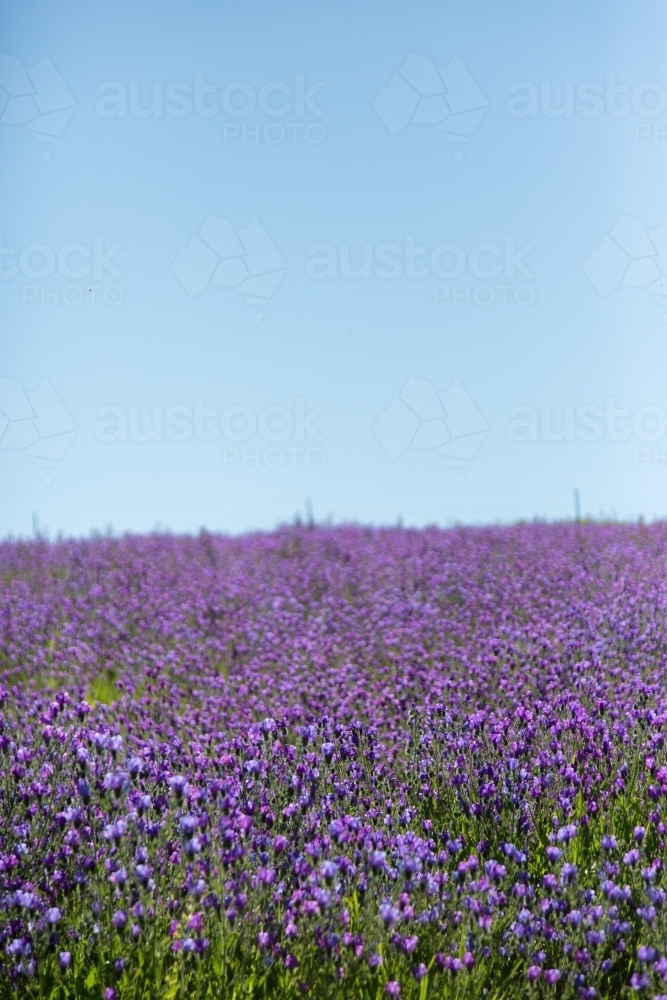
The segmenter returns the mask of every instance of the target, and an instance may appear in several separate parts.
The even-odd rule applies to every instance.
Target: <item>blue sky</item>
[[[150,529],[239,531],[272,526],[312,507],[316,519],[448,524],[573,515],[575,487],[585,514],[626,517],[667,515],[667,228],[667,49],[664,4],[406,4],[60,3],[1,3],[0,130],[3,199],[0,214],[0,534],[28,535],[36,522],[51,535]]]

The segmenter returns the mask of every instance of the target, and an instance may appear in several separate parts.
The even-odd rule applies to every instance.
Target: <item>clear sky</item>
[[[577,491],[582,515],[667,516],[667,9],[663,2],[394,2],[249,2],[0,2],[0,190],[0,535],[149,529],[243,531],[302,517],[415,524],[572,517]]]

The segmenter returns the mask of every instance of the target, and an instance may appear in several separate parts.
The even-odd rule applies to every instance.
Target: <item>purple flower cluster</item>
[[[667,597],[667,526],[588,524],[452,530],[293,528],[238,539],[154,537],[0,544],[0,977],[14,992],[67,990],[69,996],[224,995],[298,996],[363,995],[416,998],[431,983],[465,984],[460,995],[570,995],[586,998],[667,992],[667,879],[665,872]]]

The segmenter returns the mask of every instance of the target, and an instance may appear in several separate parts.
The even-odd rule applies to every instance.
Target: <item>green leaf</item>
[[[165,1000],[174,1000],[178,992],[179,986],[179,973],[178,966],[173,966],[166,980],[164,996]]]

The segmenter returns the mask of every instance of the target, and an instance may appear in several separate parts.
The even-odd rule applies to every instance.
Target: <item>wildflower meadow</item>
[[[296,525],[244,537],[155,535],[0,543],[0,999],[97,1000],[380,1000],[664,997],[667,993],[667,748],[667,524],[586,523],[418,530]]]

